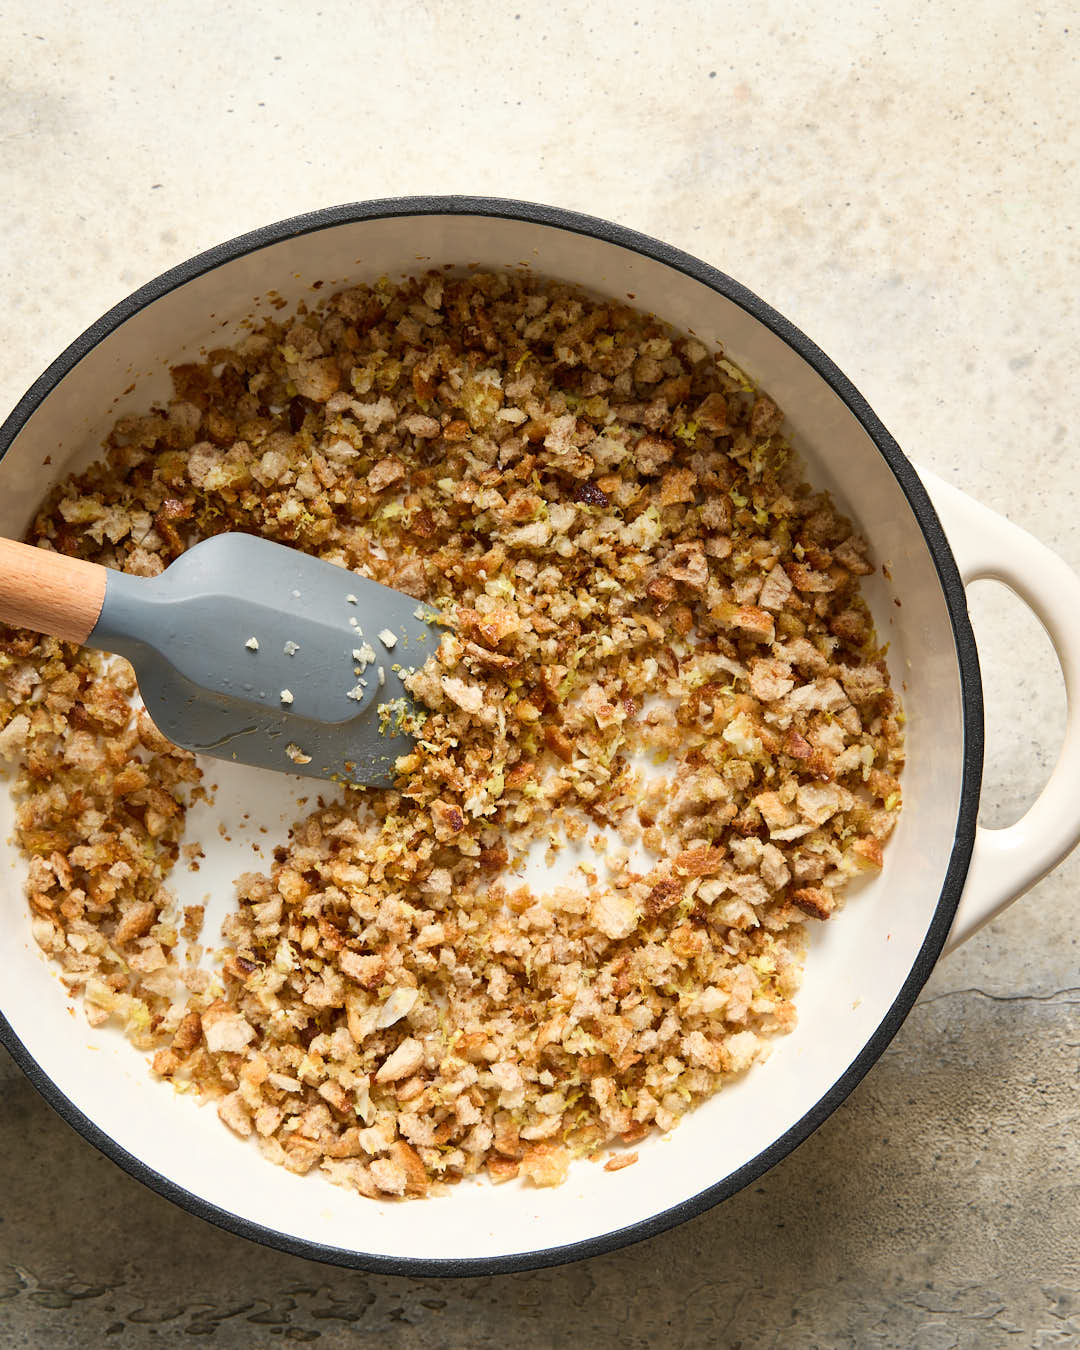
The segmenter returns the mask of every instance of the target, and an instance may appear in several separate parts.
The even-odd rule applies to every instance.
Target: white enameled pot
[[[733,280],[686,254],[611,224],[544,207],[487,199],[417,198],[345,206],[290,220],[223,245],[161,276],[102,317],[41,376],[0,429],[0,534],[18,536],[52,481],[95,455],[114,418],[168,395],[168,366],[238,335],[240,322],[275,292],[290,304],[348,283],[446,265],[529,269],[633,302],[725,351],[781,403],[812,481],[829,488],[859,526],[889,574],[872,577],[868,595],[907,709],[908,752],[902,816],[882,873],[813,936],[795,1033],[778,1041],[769,1060],[686,1118],[670,1136],[641,1144],[639,1163],[613,1174],[581,1162],[556,1190],[466,1181],[444,1199],[380,1204],[272,1166],[204,1110],[152,1079],[143,1057],[111,1031],[91,1031],[32,938],[22,885],[25,867],[8,842],[0,859],[0,1034],[11,1053],[59,1113],[121,1167],[186,1208],[233,1231],[307,1257],[397,1272],[455,1274],[539,1266],[596,1253],[662,1230],[731,1195],[789,1152],[845,1098],[894,1035],[943,950],[967,936],[1053,867],[1080,838],[1080,621],[1080,581],[1062,561],[1023,531],[910,464],[847,378],[804,335]],[[965,603],[967,582],[994,576],[1020,594],[1046,626],[1062,663],[1070,706],[1064,749],[1043,794],[1018,824],[1000,831],[977,828],[983,729],[979,668]],[[188,828],[208,854],[198,874],[178,869],[176,883],[185,904],[211,898],[207,934],[213,934],[229,902],[232,877],[253,865],[252,845],[281,833],[310,787],[293,779],[212,765],[216,805],[193,809]],[[12,802],[0,792],[0,841],[10,835]]]

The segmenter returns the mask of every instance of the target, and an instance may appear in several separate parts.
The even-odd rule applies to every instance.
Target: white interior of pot
[[[613,1174],[581,1161],[560,1189],[464,1182],[446,1198],[402,1204],[372,1202],[332,1186],[316,1173],[301,1179],[269,1164],[205,1110],[153,1079],[143,1057],[111,1030],[91,1030],[32,939],[22,887],[25,866],[11,845],[11,793],[0,793],[2,1010],[33,1058],[74,1105],[131,1154],[191,1193],[250,1221],[307,1241],[399,1258],[482,1258],[571,1244],[633,1224],[697,1195],[755,1157],[807,1113],[854,1060],[898,994],[931,922],[952,846],[960,793],[962,738],[960,686],[949,621],[937,575],[908,502],[872,442],[835,393],[790,347],[734,303],[675,270],[620,247],[558,228],[493,218],[422,216],[336,226],[257,250],[190,282],[140,311],[84,358],[35,413],[0,466],[0,531],[19,535],[48,485],[75,462],[93,456],[113,419],[168,395],[168,365],[230,339],[237,321],[261,308],[271,288],[290,302],[315,299],[309,283],[323,281],[322,296],[344,283],[405,274],[443,263],[530,267],[633,302],[725,351],[782,404],[813,483],[829,487],[871,541],[874,558],[888,563],[893,583],[873,577],[867,593],[905,701],[909,734],[904,811],[881,877],[859,887],[844,912],[813,933],[796,1033],[779,1040],[770,1059],[685,1119],[671,1135],[638,1145],[639,1163]],[[187,828],[208,854],[197,874],[179,867],[173,881],[184,904],[212,899],[204,940],[214,942],[237,873],[270,863],[270,850],[320,784],[204,761],[208,781],[219,784],[214,807],[192,810]]]

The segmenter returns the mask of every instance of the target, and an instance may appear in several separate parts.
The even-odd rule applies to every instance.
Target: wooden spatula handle
[[[0,539],[0,621],[77,643],[84,642],[94,627],[100,614],[105,594],[107,571],[103,566],[6,539]]]

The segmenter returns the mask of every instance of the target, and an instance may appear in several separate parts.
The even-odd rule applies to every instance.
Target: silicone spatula
[[[434,651],[439,637],[433,614],[409,596],[281,544],[239,533],[225,533],[193,545],[155,578],[136,577],[41,548],[0,539],[0,620],[126,657],[134,668],[142,701],[159,730],[178,745],[213,757],[306,776],[384,787],[394,782],[396,758],[411,749],[415,712],[402,680]]]

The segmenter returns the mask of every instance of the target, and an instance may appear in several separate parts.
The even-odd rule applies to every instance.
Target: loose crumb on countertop
[[[426,665],[401,676],[425,712],[393,791],[321,798],[276,850],[271,867],[239,876],[217,969],[200,962],[202,907],[180,910],[168,883],[183,844],[185,812],[204,793],[199,766],[133,705],[134,679],[127,663],[19,630],[0,629],[0,753],[16,762],[17,839],[27,858],[31,931],[94,1026],[113,1019],[177,1089],[214,1099],[223,1123],[294,1173],[316,1170],[365,1196],[419,1197],[481,1170],[494,1182],[558,1185],[573,1159],[664,1131],[767,1053],[771,1039],[794,1028],[806,923],[837,920],[848,878],[878,868],[901,806],[902,716],[859,584],[873,569],[865,541],[793,464],[780,408],[722,355],[623,304],[527,276],[438,274],[353,288],[173,372],[174,395],[165,406],[117,421],[99,462],[54,487],[28,532],[31,543],[150,577],[198,540],[230,528],[263,535],[407,592],[448,625]],[[582,882],[528,887],[515,870],[531,847],[555,857],[604,828],[608,839]],[[407,714],[403,698],[379,706],[390,725]],[[604,1166],[613,1172],[638,1156],[619,1148]]]

